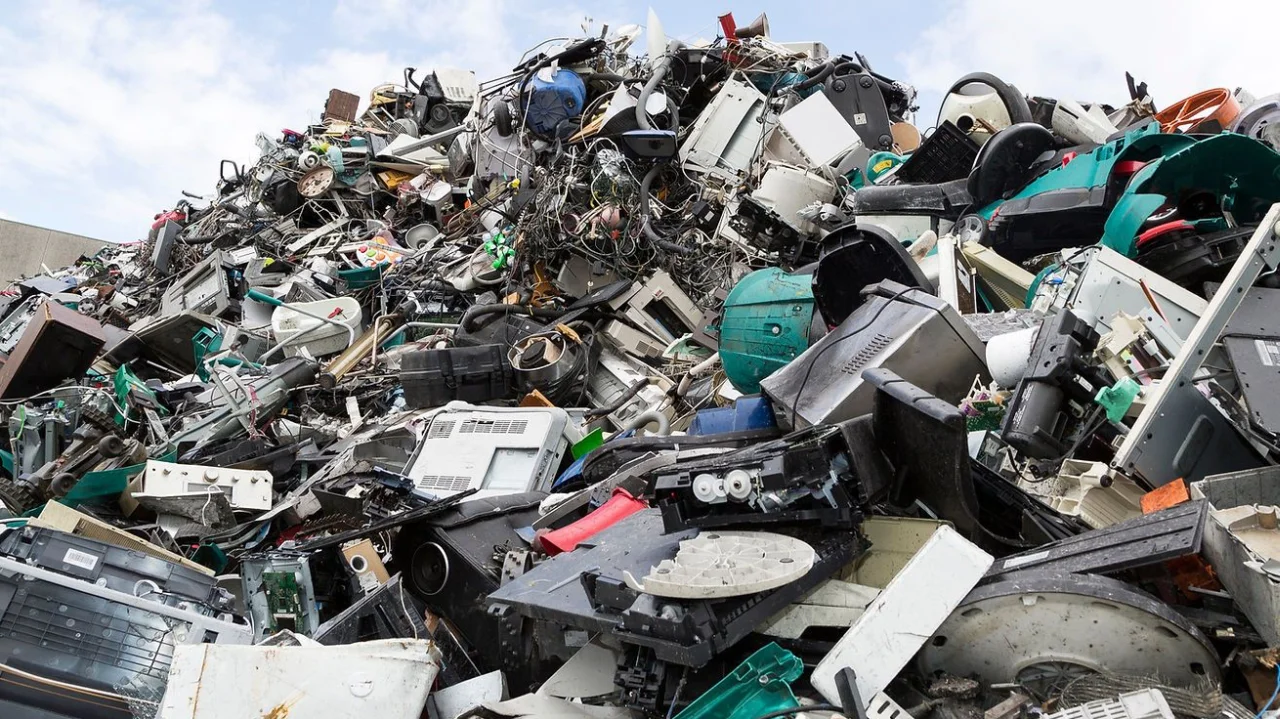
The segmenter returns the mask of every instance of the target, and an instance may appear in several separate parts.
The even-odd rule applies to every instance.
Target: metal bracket
[[[501,580],[500,585],[505,585],[529,571],[534,566],[532,553],[528,550],[513,550],[507,552],[504,558],[501,573]]]

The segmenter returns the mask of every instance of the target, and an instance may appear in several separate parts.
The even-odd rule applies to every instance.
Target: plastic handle
[[[277,307],[285,305],[282,301],[272,296],[255,289],[250,289],[246,294],[247,297]]]

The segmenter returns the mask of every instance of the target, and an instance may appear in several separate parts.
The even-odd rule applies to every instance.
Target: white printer
[[[580,439],[577,427],[564,409],[537,407],[489,407],[452,401],[432,416],[407,467],[406,475],[414,482],[417,491],[443,498],[470,489],[479,489],[473,498],[532,491],[549,491],[567,448]]]

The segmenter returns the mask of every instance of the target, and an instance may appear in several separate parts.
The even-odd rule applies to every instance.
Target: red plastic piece
[[[1190,222],[1183,220],[1176,220],[1161,224],[1147,230],[1139,235],[1137,241],[1137,246],[1141,246],[1153,240],[1170,233],[1182,230],[1193,230],[1194,228]]]
[[[541,534],[535,540],[547,555],[552,556],[575,549],[579,544],[628,516],[646,508],[647,504],[619,487],[608,501],[583,518],[567,526]]]
[[[1131,175],[1135,173],[1147,164],[1145,161],[1125,160],[1123,161],[1118,161],[1114,164],[1112,172],[1116,175]]]
[[[730,43],[736,43],[738,39],[736,33],[736,23],[732,13],[727,13],[718,17],[722,31],[726,39]]]
[[[153,224],[150,229],[156,229],[160,227],[170,220],[180,223],[186,221],[186,214],[182,210],[171,210],[155,215]]]

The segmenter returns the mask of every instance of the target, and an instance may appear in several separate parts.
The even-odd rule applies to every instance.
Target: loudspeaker
[[[768,37],[769,33],[769,25],[766,13],[761,13],[758,17],[747,26],[736,28],[734,33],[740,38]]]
[[[362,594],[369,594],[388,582],[390,577],[371,540],[367,538],[350,543],[341,549],[347,569],[357,581]]]

